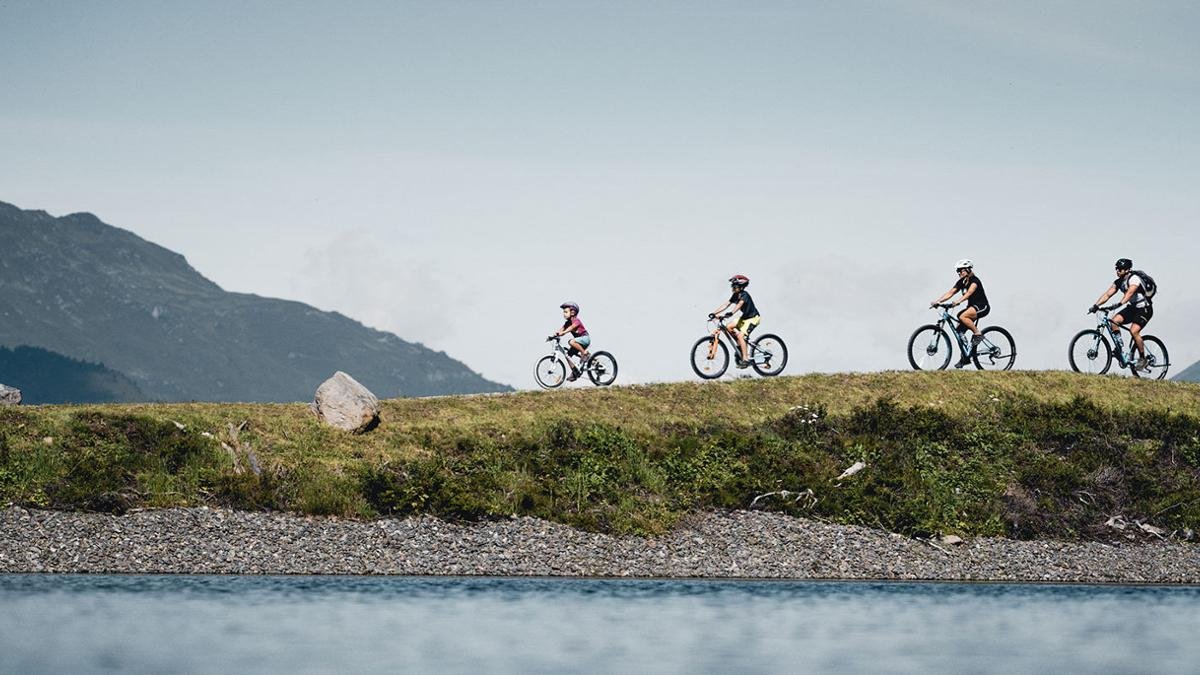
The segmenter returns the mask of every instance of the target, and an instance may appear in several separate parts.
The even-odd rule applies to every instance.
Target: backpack
[[[1148,300],[1153,298],[1156,295],[1157,287],[1156,283],[1152,277],[1143,271],[1139,270],[1133,270],[1132,273],[1137,275],[1142,280],[1141,291]]]

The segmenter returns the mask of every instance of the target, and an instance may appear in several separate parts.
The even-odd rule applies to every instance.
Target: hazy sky
[[[991,319],[1014,332],[1024,368],[1066,368],[1066,342],[1093,321],[1083,313],[1112,279],[1112,260],[1125,255],[1154,275],[1162,288],[1150,330],[1166,340],[1178,369],[1200,358],[1200,39],[1200,3],[1190,2],[584,2],[64,2],[0,0],[0,200],[61,215],[84,210],[185,255],[199,271],[229,290],[302,300],[448,352],[489,377],[524,388],[567,299],[578,300],[597,347],[616,353],[624,382],[689,379],[688,349],[705,327],[704,316],[726,298],[731,274],[748,274],[766,331],[780,333],[792,348],[788,373],[905,368],[909,332],[934,317],[925,305],[953,283],[955,259],[973,257],[993,303]]]

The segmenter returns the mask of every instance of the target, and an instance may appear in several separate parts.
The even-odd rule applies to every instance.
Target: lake
[[[786,672],[809,671],[849,673],[957,671],[980,672],[1196,672],[1200,656],[1200,588],[1184,587],[838,582],[361,577],[45,576],[0,574],[0,673],[80,672],[481,672]]]

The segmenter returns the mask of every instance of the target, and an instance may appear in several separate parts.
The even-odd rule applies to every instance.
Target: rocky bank
[[[860,527],[835,525],[758,511],[713,512],[694,515],[668,535],[656,538],[621,537],[585,532],[551,522],[525,517],[474,523],[451,523],[429,517],[367,521],[200,508],[151,510],[119,515],[0,508],[0,573],[345,574],[858,579],[1065,582],[1200,583],[1200,544],[1166,541],[1117,543],[1034,541],[982,538],[952,546],[921,541]]]

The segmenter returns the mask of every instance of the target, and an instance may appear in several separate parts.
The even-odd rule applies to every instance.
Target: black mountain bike
[[[1128,368],[1132,376],[1163,379],[1166,375],[1170,365],[1166,347],[1160,339],[1151,335],[1142,335],[1145,352],[1146,364],[1144,368],[1138,369],[1134,341],[1130,336],[1128,351],[1124,347],[1120,331],[1129,329],[1124,325],[1116,324],[1109,319],[1109,314],[1122,304],[1118,304],[1097,308],[1097,329],[1080,331],[1070,342],[1068,352],[1070,366],[1076,372],[1095,374],[1107,373],[1115,359],[1121,369]]]
[[[981,329],[982,339],[973,350],[970,345],[969,331],[961,330],[961,322],[949,313],[950,303],[941,303],[933,306],[942,310],[937,323],[924,325],[915,330],[908,343],[908,356],[910,364],[915,370],[942,370],[948,366],[953,355],[953,344],[950,335],[954,335],[962,354],[969,359],[979,370],[1010,370],[1016,359],[1015,341],[1007,330],[998,326]],[[947,333],[946,325],[952,329]]]
[[[716,328],[710,328],[711,333],[697,340],[691,351],[691,363],[693,371],[703,379],[716,379],[725,373],[730,363],[730,351],[740,356],[740,349],[736,338],[729,329],[721,321],[732,316],[728,313],[720,317],[710,316],[709,323],[716,323]],[[786,365],[788,357],[787,346],[781,338],[773,334],[764,334],[751,341],[747,335],[747,344],[750,366],[762,376],[775,376],[781,373]]]

